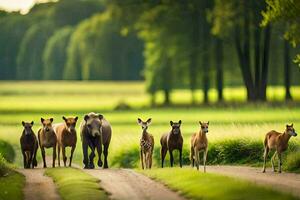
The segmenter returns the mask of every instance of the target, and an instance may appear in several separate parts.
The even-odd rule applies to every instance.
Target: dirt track
[[[181,200],[185,199],[177,193],[168,189],[162,184],[154,181],[142,175],[137,173],[132,170],[126,169],[108,169],[106,170],[98,169],[96,170],[83,170],[87,173],[101,180],[100,184],[102,188],[104,188],[107,192],[111,194],[111,199],[118,200],[141,200],[145,199],[154,200],[159,200],[163,199],[170,200]]]
[[[272,172],[272,170],[271,169],[267,169],[266,173],[261,173],[262,169],[260,168],[247,167],[239,166],[207,166],[207,172],[220,174],[243,179],[253,182],[260,185],[266,186],[270,186],[275,189],[284,192],[290,193],[298,197],[300,197],[300,174],[288,173],[280,173],[282,174]]]
[[[27,200],[60,200],[60,196],[58,194],[54,183],[50,177],[44,176],[45,169],[41,168],[37,168],[33,169],[18,169],[17,171],[23,174],[26,178],[25,186],[23,190],[24,192],[24,199]]]

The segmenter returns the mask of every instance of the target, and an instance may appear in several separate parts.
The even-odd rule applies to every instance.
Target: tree
[[[43,79],[52,80],[61,80],[63,77],[64,68],[67,57],[66,52],[66,48],[69,42],[70,37],[73,32],[73,28],[68,26],[57,30],[48,40],[45,47],[43,54]]]

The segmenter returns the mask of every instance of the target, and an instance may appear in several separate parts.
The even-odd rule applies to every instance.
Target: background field
[[[295,104],[280,104],[276,105],[264,104],[259,105],[242,103],[245,98],[245,91],[240,88],[227,88],[225,92],[225,99],[240,103],[226,105],[222,107],[214,105],[187,107],[183,106],[191,100],[188,91],[180,90],[174,92],[174,103],[183,105],[176,107],[165,107],[149,108],[149,97],[144,90],[144,84],[140,82],[39,82],[0,82],[0,138],[13,144],[16,150],[16,163],[21,164],[21,157],[19,149],[19,138],[22,130],[21,121],[35,121],[34,129],[36,133],[40,125],[40,118],[54,117],[54,122],[62,122],[61,116],[79,116],[78,131],[79,133],[79,125],[85,113],[92,111],[102,113],[111,122],[113,129],[113,134],[111,146],[109,150],[109,163],[115,166],[138,167],[138,147],[141,129],[136,122],[137,117],[144,119],[150,117],[154,120],[148,131],[155,136],[155,166],[159,160],[159,141],[161,134],[170,130],[169,120],[183,120],[182,131],[185,141],[184,162],[188,164],[189,139],[191,134],[199,130],[198,120],[210,121],[208,137],[210,144],[209,162],[214,163],[229,163],[256,164],[262,159],[262,142],[266,132],[273,129],[283,131],[286,123],[294,123],[297,131],[300,121],[300,107]],[[75,161],[81,164],[82,156],[80,140],[78,137],[78,144],[75,154]],[[267,95],[272,101],[272,95],[281,96],[282,88],[270,88]],[[300,141],[299,137],[291,139],[291,151],[297,151]],[[294,99],[300,99],[300,88],[296,87],[292,88]],[[122,110],[115,110],[118,104],[129,104],[132,109]],[[211,97],[215,95],[214,91],[210,91]],[[199,101],[202,95],[199,91]],[[275,102],[280,99],[273,99]]]

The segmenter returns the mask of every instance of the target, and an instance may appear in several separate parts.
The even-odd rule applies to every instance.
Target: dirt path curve
[[[27,200],[59,200],[61,199],[59,195],[58,194],[56,187],[53,181],[50,177],[44,176],[45,168],[39,168],[43,165],[41,164],[40,163],[38,168],[32,169],[17,169],[18,172],[22,174],[26,177],[25,187],[23,189],[24,195],[24,199]],[[52,162],[51,161],[47,159],[47,163],[50,167]]]
[[[175,192],[170,190],[162,184],[154,181],[147,177],[133,171],[129,169],[98,169],[96,170],[82,170],[87,173],[101,180],[100,184],[103,189],[110,193],[110,198],[116,200],[159,200],[163,199],[172,200],[183,200],[185,199]]]
[[[262,173],[260,168],[249,167],[239,166],[207,166],[207,172],[220,174],[243,179],[253,182],[259,185],[270,186],[275,189],[284,192],[290,193],[294,195],[295,196],[300,197],[300,174],[288,173],[280,173],[282,174],[272,172],[271,169],[267,169],[266,173]]]

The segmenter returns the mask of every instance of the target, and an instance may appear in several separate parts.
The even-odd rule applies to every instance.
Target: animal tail
[[[266,147],[268,142],[269,136],[270,135],[266,135],[264,142],[264,147]]]

